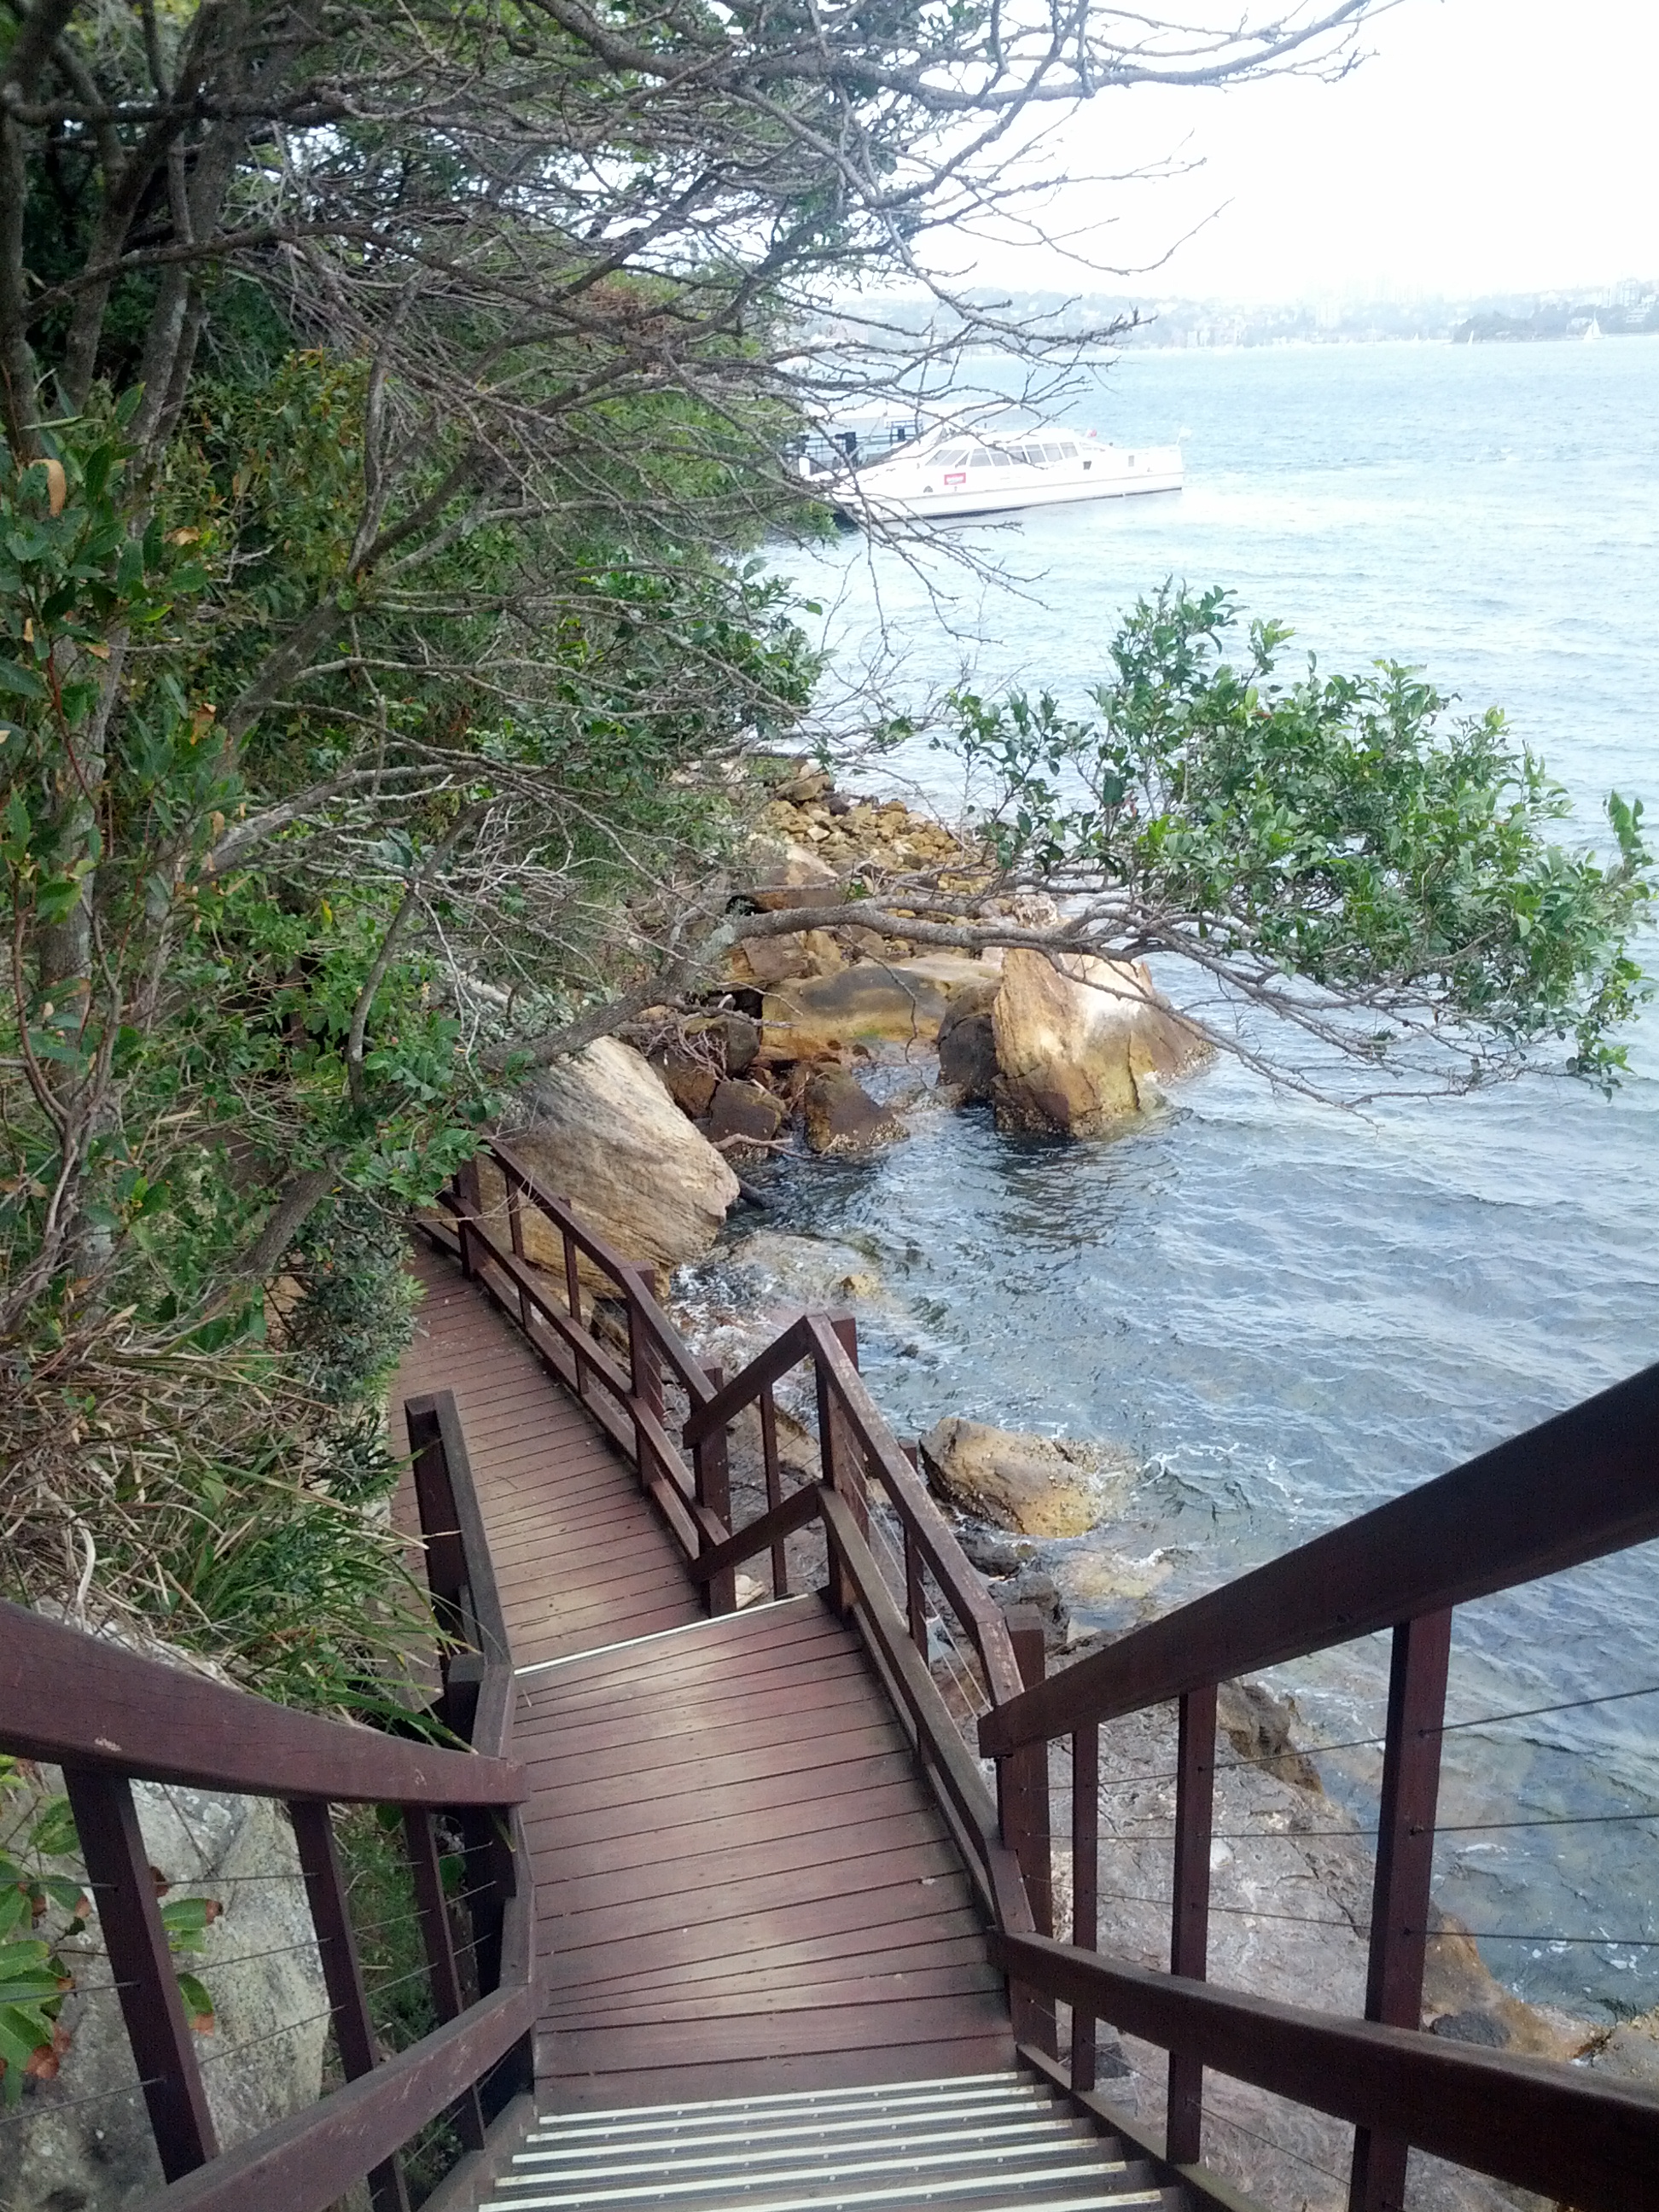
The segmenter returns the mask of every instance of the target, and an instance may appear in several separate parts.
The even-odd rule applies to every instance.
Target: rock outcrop
[[[938,1036],[940,1087],[948,1090],[960,1104],[985,1103],[992,1097],[997,1073],[994,1020],[989,1000],[984,1003],[965,997],[953,1003],[942,1020]]]
[[[839,903],[844,894],[837,872],[805,844],[787,835],[758,840],[753,854],[753,873],[747,894],[763,911],[780,911],[793,908]]]
[[[1144,1110],[1155,1097],[1159,1080],[1179,1074],[1207,1055],[1207,1047],[1157,994],[1144,965],[1114,963],[1086,955],[1050,955],[1015,948],[1006,954],[992,1015],[998,1072],[994,1089],[999,1127],[1012,1131],[1052,1131],[1084,1138],[1102,1135]]]
[[[920,1452],[932,1489],[953,1505],[996,1527],[1029,1536],[1061,1538],[1082,1534],[1123,1493],[1139,1469],[1133,1456],[1119,1448],[1101,1443],[1054,1440],[948,1415],[921,1439]]]
[[[511,1132],[512,1146],[556,1196],[578,1193],[583,1219],[627,1260],[663,1273],[709,1250],[738,1191],[738,1180],[716,1148],[686,1119],[649,1063],[629,1046],[608,1037],[548,1069],[525,1098],[525,1124]],[[526,1206],[523,1214],[526,1255],[534,1263],[562,1273],[562,1241],[536,1209]],[[486,1158],[478,1164],[485,1211],[498,1242],[508,1242],[504,1183],[498,1170]]]

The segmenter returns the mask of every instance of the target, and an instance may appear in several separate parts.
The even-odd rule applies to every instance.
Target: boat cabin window
[[[968,448],[962,447],[957,447],[942,452],[939,456],[939,465],[948,469],[963,466],[968,460]]]
[[[978,447],[974,450],[970,457],[969,466],[975,468],[988,467],[994,465],[996,458],[992,452],[983,447]]]

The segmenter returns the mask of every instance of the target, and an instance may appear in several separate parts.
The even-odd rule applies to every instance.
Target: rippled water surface
[[[998,1137],[985,1114],[921,1115],[913,1135],[867,1168],[781,1162],[769,1229],[828,1241],[879,1281],[860,1311],[866,1374],[902,1431],[956,1411],[1017,1426],[1131,1442],[1150,1463],[1128,1518],[1056,1556],[1084,1626],[1134,1618],[1089,1564],[1109,1556],[1162,1607],[1310,1536],[1659,1358],[1659,1197],[1654,1178],[1659,1018],[1635,1036],[1632,1077],[1613,1103],[1542,1076],[1491,1097],[1347,1116],[1284,1096],[1225,1061],[1183,1088],[1170,1115],[1119,1141],[1077,1146]],[[1119,612],[1168,574],[1227,584],[1334,665],[1384,654],[1419,663],[1475,708],[1498,702],[1574,793],[1590,827],[1607,786],[1659,797],[1659,341],[1613,339],[1598,346],[1366,347],[1133,355],[1115,369],[1091,420],[1121,443],[1183,437],[1189,488],[1177,497],[1055,512],[977,538],[1028,580],[985,590],[939,567],[945,614],[912,568],[856,540],[782,564],[827,599],[844,665],[866,649],[884,611],[918,694],[973,656],[980,681],[1040,680],[1073,697],[1098,677]],[[1618,1939],[1659,1937],[1659,1820],[1462,1831],[1442,1839],[1437,1893],[1476,1929],[1493,1969],[1532,1995],[1628,2010],[1659,2002],[1659,1951]],[[1659,1685],[1659,1577],[1652,1548],[1460,1613],[1451,1713],[1459,1719]],[[1447,1738],[1447,1820],[1530,1820],[1659,1809],[1659,1695],[1455,1732]],[[1380,1726],[1387,1653],[1380,1641],[1284,1671],[1316,1733],[1334,1742]],[[1363,1806],[1375,1771],[1364,1751],[1330,1761],[1329,1779]],[[947,763],[912,763],[943,792]]]

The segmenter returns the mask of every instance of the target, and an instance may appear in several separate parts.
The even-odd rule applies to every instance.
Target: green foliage
[[[954,697],[957,741],[1000,786],[990,834],[1005,864],[1026,866],[1058,882],[1098,884],[1130,902],[1151,947],[1197,948],[1217,961],[1247,962],[1255,975],[1301,978],[1324,993],[1463,1028],[1521,1048],[1551,1036],[1572,1039],[1572,1070],[1607,1085],[1626,1062],[1613,1034],[1643,996],[1641,970],[1627,948],[1655,888],[1638,802],[1610,796],[1611,858],[1552,842],[1570,801],[1531,750],[1515,743],[1499,711],[1465,717],[1417,671],[1385,662],[1368,675],[1276,677],[1276,655],[1291,633],[1276,623],[1255,623],[1242,667],[1221,658],[1237,610],[1220,589],[1197,596],[1168,586],[1127,619],[1110,649],[1115,673],[1093,692],[1096,720],[1066,718],[1053,699]]]
[[[69,1799],[47,1793],[33,1763],[0,1755],[0,2095],[9,2107],[19,2102],[25,2077],[53,2078],[70,2039],[59,2020],[64,1999],[75,1987],[76,1945],[86,1934],[94,1910],[82,1880],[52,1871],[49,1863],[78,1856],[78,1840]],[[193,1897],[162,1902],[159,1911],[170,1952],[177,1959],[202,1950],[205,1932],[222,1911],[217,1900]],[[213,2000],[196,1974],[180,1966],[177,1977],[187,2012],[198,2033],[210,2033],[215,2024]]]

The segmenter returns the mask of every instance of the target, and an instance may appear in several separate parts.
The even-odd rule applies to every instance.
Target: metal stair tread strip
[[[514,2195],[491,2198],[482,2212],[580,2212],[580,2207],[665,2203],[683,2204],[693,2197],[721,2194],[740,2198],[751,2212],[832,2212],[835,2207],[897,2206],[906,2203],[999,2193],[1028,2203],[1020,2187],[1021,2177],[982,2172],[925,2180],[913,2177],[896,2186],[866,2190],[818,2191],[781,2197],[757,2195],[754,2191],[769,2185],[712,2179],[691,2186],[666,2183],[654,2189]],[[1104,2182],[1115,2172],[1130,2179],[1130,2161],[1090,2159],[1054,2166],[1026,2177],[1033,2188],[1058,2180]],[[1140,2164],[1135,2162],[1131,2189],[1119,2191],[1101,2191],[1097,2200],[1120,2205],[1127,2202],[1163,2203],[1156,2189],[1139,2197]],[[769,2184],[793,2184],[796,2176],[773,2176]],[[807,2174],[800,2179],[830,2178]]]
[[[902,2163],[911,2162],[913,2154],[943,2144],[962,2144],[961,2130],[953,2129],[943,2133],[896,2135],[878,2140],[867,2136],[854,2142],[821,2144],[790,2142],[774,2148],[753,2148],[754,2137],[717,2138],[718,2153],[707,2137],[697,2142],[696,2156],[678,2154],[689,2147],[671,2142],[617,2148],[614,2156],[629,2163],[603,2165],[596,2150],[514,2154],[514,2166],[526,2169],[526,2178],[543,2179],[553,2160],[583,2157],[592,2168],[614,2180],[660,2170],[669,2163],[677,2173],[712,2167],[732,2172],[760,2164],[807,2157],[817,2148],[825,2157],[878,2151]],[[952,2151],[933,2162],[970,2156],[983,2149],[998,2157],[1041,2145],[1044,2139],[1055,2142],[1095,2142],[1080,2123],[1054,2113],[991,2130],[975,2129],[972,2149]]]
[[[850,2136],[863,2130],[872,2134],[920,2126],[935,2127],[945,2121],[973,2121],[981,2135],[1004,2135],[1059,2123],[1070,2126],[1082,2125],[1056,2104],[1034,2106],[1027,2112],[988,2122],[981,2106],[948,2106],[937,2110],[929,2106],[916,2113],[842,2119],[802,2119],[778,2125],[764,2124],[739,2130],[691,2135],[666,2130],[643,2130],[643,2140],[624,2136],[533,2150],[526,2147],[516,2154],[517,2162],[601,2156],[609,2149],[630,2156],[652,2145],[668,2149],[746,2144],[793,2136]],[[526,2138],[527,2146],[538,2140],[532,2134]]]

